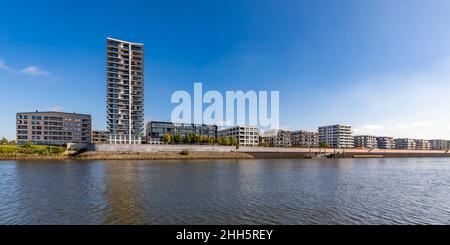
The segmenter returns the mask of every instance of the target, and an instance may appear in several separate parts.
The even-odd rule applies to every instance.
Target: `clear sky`
[[[15,113],[19,111],[54,110],[93,114],[95,129],[106,129],[106,40],[108,36],[145,44],[145,119],[168,120],[175,105],[170,103],[170,97],[175,90],[183,89],[192,91],[194,82],[202,82],[205,90],[280,90],[280,123],[283,128],[316,130],[319,125],[342,123],[354,125],[355,133],[381,134],[402,137],[450,138],[450,0],[434,0],[312,1],[241,1],[80,1],[5,1],[0,8],[0,79],[1,91],[0,135],[15,139]]]

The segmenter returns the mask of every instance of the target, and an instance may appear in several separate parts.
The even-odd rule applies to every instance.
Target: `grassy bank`
[[[250,159],[255,157],[245,153],[231,152],[190,152],[186,150],[179,152],[99,152],[95,151],[85,152],[78,154],[71,154],[62,146],[27,145],[0,145],[0,160],[160,160],[193,159]]]
[[[0,159],[63,159],[68,157],[65,147],[61,146],[32,145],[0,145]]]

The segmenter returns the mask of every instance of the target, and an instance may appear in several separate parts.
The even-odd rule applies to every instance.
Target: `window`
[[[132,49],[134,51],[139,51],[143,48],[136,46],[132,46],[131,50]]]

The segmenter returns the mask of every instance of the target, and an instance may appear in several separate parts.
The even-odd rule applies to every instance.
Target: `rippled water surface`
[[[0,161],[0,224],[7,224],[450,224],[450,159],[442,158],[383,159],[263,160],[141,161],[94,161],[70,162]]]

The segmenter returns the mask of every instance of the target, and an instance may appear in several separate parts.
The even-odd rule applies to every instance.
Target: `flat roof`
[[[148,121],[147,124],[157,123],[166,124],[186,125],[190,125],[205,126],[216,126],[217,128],[217,125],[211,124],[206,124],[190,123],[177,122],[165,121]]]
[[[83,114],[72,112],[74,113],[67,112],[51,111],[35,111],[33,112],[18,112],[15,114],[37,114],[54,113],[65,114],[76,115],[80,115],[92,117],[91,116],[90,114]]]
[[[331,127],[340,126],[349,127],[353,127],[351,125],[343,124],[333,124],[331,125],[318,126],[321,127]]]
[[[139,43],[127,41],[119,39],[108,37],[107,36],[107,40],[111,40],[121,42],[132,44],[139,45],[143,45],[141,46],[145,45],[143,43]]]

